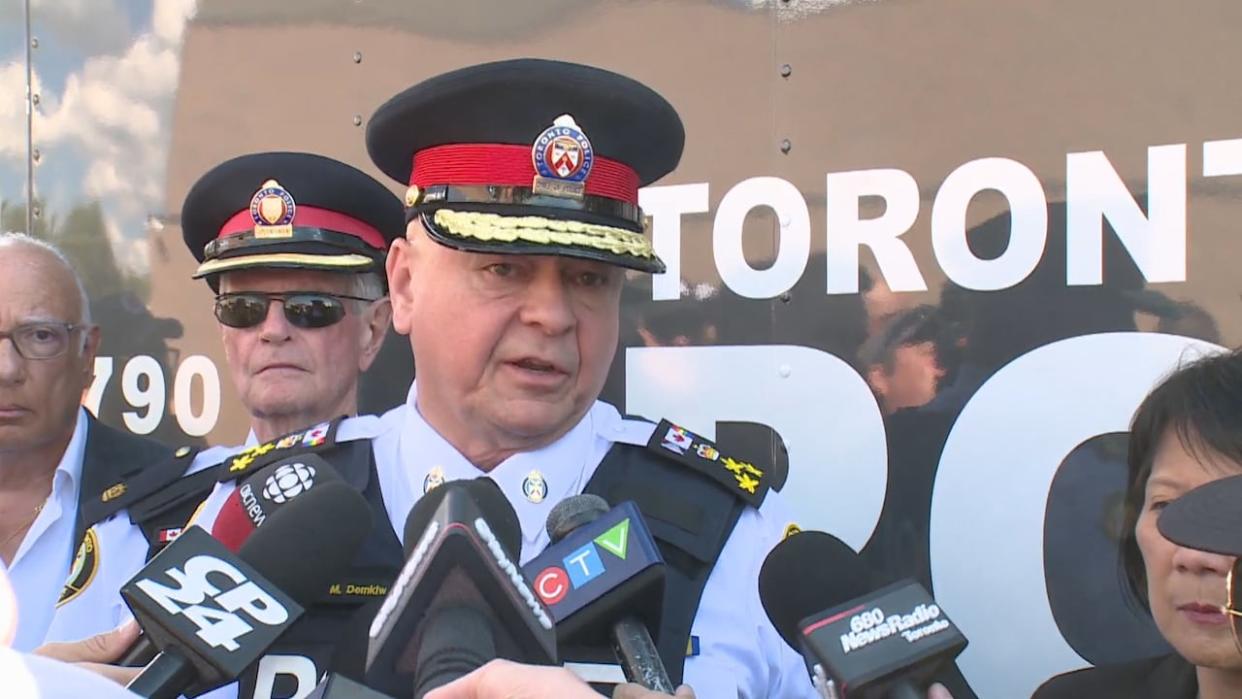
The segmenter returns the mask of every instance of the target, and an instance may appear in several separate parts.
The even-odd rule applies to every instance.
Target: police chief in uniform
[[[391,323],[382,267],[389,242],[402,234],[402,202],[375,179],[344,163],[311,153],[267,152],[235,157],[209,170],[190,188],[181,211],[183,238],[199,264],[194,278],[203,278],[217,294],[213,311],[220,325],[229,370],[250,422],[246,445],[196,451],[182,447],[169,462],[124,476],[81,510],[88,529],[61,597],[47,637],[49,642],[71,642],[108,631],[130,615],[118,591],[155,553],[172,541],[219,480],[215,467],[240,450],[296,429],[315,430],[313,426],[356,411],[358,376],[370,365]],[[375,436],[376,417],[353,420],[343,436],[365,438]]]
[[[374,113],[367,131],[367,149],[380,169],[406,187],[406,235],[391,246],[386,264],[396,329],[409,337],[419,375],[404,404],[379,417],[378,434],[360,447],[353,419],[334,423],[326,439],[313,447],[368,497],[376,524],[350,575],[336,589],[369,589],[368,581],[394,578],[404,559],[400,540],[408,512],[425,492],[448,480],[489,477],[504,491],[521,521],[523,563],[547,547],[546,518],[555,503],[581,492],[599,494],[611,503],[634,500],[641,509],[668,566],[663,620],[653,634],[673,683],[687,682],[700,697],[814,697],[804,662],[782,640],[762,610],[757,588],[759,566],[791,520],[779,495],[768,490],[765,467],[732,458],[708,441],[674,424],[623,417],[615,407],[597,400],[618,344],[620,293],[627,269],[654,274],[665,269],[644,233],[637,191],[677,167],[685,136],[673,106],[647,86],[612,72],[564,62],[520,59],[470,67],[425,80],[391,99]],[[353,639],[339,612],[344,600],[331,599],[275,646],[290,674],[312,662],[318,674],[347,665],[342,656],[358,656],[366,638]],[[243,453],[221,472],[222,483],[204,505],[198,521],[208,528],[237,483],[262,467],[305,448],[283,439]],[[269,696],[273,682],[260,668],[241,678],[240,696]],[[575,649],[562,649],[562,658],[574,659]],[[292,692],[286,676],[278,693]]]

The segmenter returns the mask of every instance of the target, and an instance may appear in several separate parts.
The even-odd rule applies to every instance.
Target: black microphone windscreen
[[[404,529],[404,546],[407,559],[420,539],[450,488],[463,488],[477,506],[494,534],[509,555],[515,559],[520,555],[521,535],[520,523],[514,510],[498,486],[489,478],[481,477],[476,479],[449,481],[427,493],[415,503],[407,517]]]
[[[849,546],[834,536],[818,531],[804,531],[785,539],[770,551],[762,565],[759,578],[759,593],[765,612],[786,643],[793,648],[799,648],[799,622],[807,617],[869,593],[874,589],[873,573]]]
[[[363,496],[343,482],[328,482],[306,491],[288,506],[277,510],[243,544],[238,555],[257,570],[262,576],[303,606],[310,606],[325,596],[333,578],[347,569],[371,529],[372,523],[370,508]]]
[[[610,507],[607,501],[602,497],[591,494],[581,494],[566,498],[555,505],[549,514],[546,521],[546,528],[552,543],[558,542],[571,532],[583,525],[590,523],[609,511]]]
[[[520,523],[516,512],[496,483],[489,478],[481,477],[465,482],[465,485],[492,531],[511,558],[516,562],[520,558],[522,535]]]
[[[403,541],[406,559],[409,558],[413,549],[417,544],[450,488],[459,487],[460,481],[449,481],[427,492],[415,502],[407,516],[403,532]]]

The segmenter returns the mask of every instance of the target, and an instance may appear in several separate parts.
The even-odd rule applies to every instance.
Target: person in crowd
[[[185,243],[201,264],[195,274],[218,292],[214,303],[229,373],[250,423],[247,446],[357,413],[358,378],[371,364],[389,328],[391,313],[382,272],[387,243],[403,228],[401,202],[372,177],[338,161],[312,154],[272,152],[245,155],[226,161],[203,175],[187,194],[181,217]],[[62,597],[48,639],[67,643],[112,629],[130,615],[118,590],[153,554],[173,539],[220,478],[218,464],[244,447],[212,447],[196,454],[184,449],[177,468],[120,481],[120,496],[94,505],[97,525],[89,531],[90,551],[82,550]],[[374,417],[353,424],[362,436],[374,435]]]
[[[1149,610],[1161,634],[1175,650],[1169,655],[1122,664],[1091,668],[1053,677],[1035,692],[1035,699],[1082,697],[1141,699],[1234,699],[1242,696],[1242,654],[1235,643],[1229,616],[1223,611],[1227,598],[1227,579],[1237,556],[1193,548],[1169,540],[1160,529],[1164,510],[1181,496],[1205,484],[1242,473],[1242,432],[1236,425],[1242,411],[1242,350],[1195,359],[1166,378],[1143,400],[1132,421],[1128,455],[1129,477],[1121,555],[1127,581]]]
[[[69,574],[75,552],[86,533],[89,504],[111,495],[110,486],[126,475],[167,457],[170,450],[152,441],[104,426],[81,405],[83,394],[91,384],[102,331],[92,323],[89,300],[79,276],[63,254],[51,244],[24,234],[0,234],[0,332],[0,559],[6,566],[22,612],[13,647],[26,652],[44,642],[62,583]]]

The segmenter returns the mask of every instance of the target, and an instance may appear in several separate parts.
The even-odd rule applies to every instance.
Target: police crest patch
[[[250,215],[254,225],[255,238],[283,238],[292,236],[292,223],[296,210],[296,204],[290,194],[275,180],[267,180],[253,196],[250,203]]]
[[[99,566],[99,547],[98,538],[93,527],[86,530],[85,536],[75,555],[68,579],[55,605],[59,607],[78,597],[93,581]]]
[[[585,182],[591,171],[594,158],[593,149],[590,141],[571,115],[565,114],[555,118],[553,125],[544,130],[537,138],[532,147],[532,163],[536,172],[532,185],[533,193],[566,198],[582,199],[585,191]]]

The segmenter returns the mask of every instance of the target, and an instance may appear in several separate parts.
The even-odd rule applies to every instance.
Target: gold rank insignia
[[[104,491],[101,496],[101,501],[105,503],[109,502],[125,494],[127,487],[124,483],[117,483]]]
[[[723,454],[714,443],[680,426],[665,420],[659,423],[647,445],[649,449],[672,459],[706,475],[726,486],[742,499],[756,507],[762,503],[768,489],[764,470],[749,462]]]
[[[782,540],[790,538],[790,537],[802,532],[802,530],[798,524],[791,522],[785,528]]]
[[[228,474],[239,474],[267,464],[284,455],[278,452],[299,447],[303,451],[332,446],[336,441],[329,436],[339,421],[323,422],[308,429],[289,434],[277,439],[245,449],[229,461]],[[277,452],[271,458],[262,458],[273,452]]]

